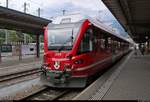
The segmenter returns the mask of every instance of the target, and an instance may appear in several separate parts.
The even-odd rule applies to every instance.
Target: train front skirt
[[[69,73],[65,72],[57,71],[59,72],[43,72],[41,75],[40,80],[42,83],[44,85],[52,87],[63,88],[82,88],[86,86],[87,82],[87,78],[85,77],[71,77]]]

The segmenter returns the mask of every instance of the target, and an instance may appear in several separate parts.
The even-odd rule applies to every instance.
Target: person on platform
[[[145,49],[143,45],[141,48],[141,52],[143,56],[144,55]]]

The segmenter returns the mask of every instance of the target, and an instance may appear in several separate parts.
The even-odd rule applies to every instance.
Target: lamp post
[[[8,8],[8,0],[6,0],[6,8]]]

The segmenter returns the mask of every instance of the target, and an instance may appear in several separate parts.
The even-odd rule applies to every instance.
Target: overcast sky
[[[118,24],[117,27],[115,24],[115,29],[116,27],[117,31],[122,32],[126,34],[123,29],[117,22],[117,21],[109,11],[106,7],[101,0],[8,0],[9,2],[8,8],[9,6],[9,8],[17,10],[23,12],[24,10],[24,5],[25,1],[27,4],[27,13],[37,16],[38,16],[38,14],[37,9],[40,8],[41,10],[41,17],[49,19],[52,17],[56,16],[61,15],[63,14],[62,10],[66,10],[66,14],[72,13],[75,12],[85,14],[89,16],[95,17],[99,17],[101,20],[102,21],[107,21],[107,19],[110,23],[116,21],[114,22]],[[6,7],[6,0],[0,0],[0,6]],[[113,26],[114,24],[114,23],[112,24]]]
[[[90,16],[96,16],[99,10],[100,11],[106,9],[106,8],[102,1],[100,0],[8,0],[9,2],[9,8],[21,11],[23,12],[24,8],[24,3],[25,1],[28,5],[27,6],[27,13],[29,13],[33,15],[38,15],[37,10],[39,8],[43,9],[42,10],[41,13],[41,16],[45,18],[49,18],[53,16],[62,15],[62,11],[63,9],[66,10],[66,13],[75,12],[79,12],[87,14]],[[5,8],[6,4],[6,0],[0,0],[0,6],[4,6]]]

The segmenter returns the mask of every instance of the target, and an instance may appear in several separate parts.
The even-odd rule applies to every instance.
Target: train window
[[[105,49],[105,42],[106,40],[104,36],[104,33],[100,32],[100,37],[99,42],[100,40],[100,46],[101,50],[104,49]]]
[[[111,37],[109,37],[108,40],[108,48],[111,49]]]
[[[103,50],[105,47],[105,39],[100,39],[100,44],[101,42],[100,46]]]
[[[98,28],[94,26],[93,27],[93,31],[92,38],[93,46],[93,50],[96,51],[98,50],[98,47],[94,47],[98,45],[98,36],[99,38]]]
[[[93,47],[91,36],[93,32],[92,33],[92,29],[88,28],[90,29],[86,29],[88,30],[84,33],[83,39],[82,39],[78,50],[78,54],[89,52],[93,50],[93,49],[92,45]]]
[[[105,49],[109,48],[108,47],[108,37],[106,35],[105,40]]]
[[[118,49],[120,49],[120,41],[118,41]]]
[[[111,42],[111,51],[114,55],[116,49],[115,44],[115,38],[114,37],[110,38],[112,39]]]

